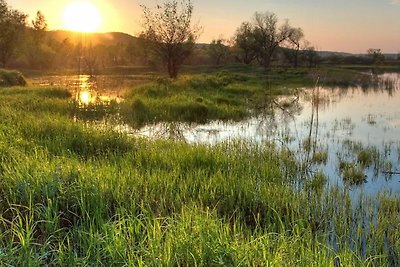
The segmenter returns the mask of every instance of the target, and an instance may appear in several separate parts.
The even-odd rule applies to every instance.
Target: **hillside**
[[[59,30],[55,31],[50,31],[47,33],[49,37],[57,41],[61,42],[67,38],[71,43],[76,44],[80,42],[85,43],[90,43],[93,45],[97,45],[99,44],[106,45],[125,44],[137,41],[138,38],[128,34],[119,32],[101,33],[81,33],[68,31]]]

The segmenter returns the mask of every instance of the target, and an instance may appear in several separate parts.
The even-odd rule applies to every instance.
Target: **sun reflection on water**
[[[93,99],[92,94],[88,91],[81,91],[79,94],[79,103],[83,105],[88,105],[95,102],[95,99]]]

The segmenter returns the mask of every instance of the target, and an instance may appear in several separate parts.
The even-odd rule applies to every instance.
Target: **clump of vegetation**
[[[374,148],[365,148],[367,149],[362,149],[357,152],[357,162],[361,164],[361,166],[365,167],[369,167],[370,166],[375,162],[377,165],[379,161],[379,152]]]
[[[346,161],[340,161],[339,164],[339,170],[341,171],[343,178],[343,180],[347,183],[351,185],[359,185],[365,182],[366,181],[366,177],[363,171],[359,166],[354,163],[344,162]]]
[[[11,71],[3,69],[0,69],[0,87],[19,86],[25,86],[27,83],[25,79],[21,73],[17,71]]]
[[[326,164],[326,163],[328,159],[328,151],[326,150],[324,151],[317,151],[314,153],[313,154],[312,158],[312,162],[318,164]]]
[[[368,114],[366,120],[369,125],[376,125],[377,123],[377,116],[372,114]]]
[[[321,194],[326,183],[327,179],[323,172],[316,172],[312,177],[311,179],[306,182],[305,187],[306,189],[311,190],[320,194]]]

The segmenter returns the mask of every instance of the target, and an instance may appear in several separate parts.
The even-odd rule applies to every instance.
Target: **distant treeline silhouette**
[[[0,67],[41,70],[79,70],[91,74],[103,69],[119,66],[148,66],[156,70],[167,67],[176,59],[179,64],[196,65],[216,65],[237,63],[261,65],[267,68],[273,65],[288,67],[296,67],[301,66],[314,67],[321,63],[342,64],[379,64],[386,61],[379,49],[370,49],[366,55],[357,55],[334,53],[328,55],[319,52],[306,40],[302,29],[291,26],[287,20],[279,25],[277,16],[273,13],[267,12],[262,13],[256,12],[251,20],[240,25],[233,37],[227,39],[222,36],[213,40],[208,44],[193,43],[197,38],[188,39],[184,42],[193,42],[192,46],[185,46],[184,56],[178,59],[169,58],[152,48],[158,44],[169,45],[163,41],[158,41],[157,36],[144,27],[144,31],[137,37],[122,33],[77,33],[65,31],[48,31],[48,25],[44,14],[38,11],[35,19],[28,23],[26,14],[9,6],[5,0],[0,0]],[[177,70],[171,70],[170,76],[176,76]],[[171,47],[176,48],[177,43],[170,43]],[[156,26],[157,20],[152,21]],[[149,36],[153,38],[149,43]]]

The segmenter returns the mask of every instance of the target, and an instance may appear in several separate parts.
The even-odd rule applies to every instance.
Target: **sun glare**
[[[98,9],[95,5],[90,2],[86,1],[79,1],[77,2],[73,2],[67,5],[64,10],[63,19],[64,27],[70,31],[87,32],[94,32],[99,30],[101,26],[102,22],[102,18]]]

